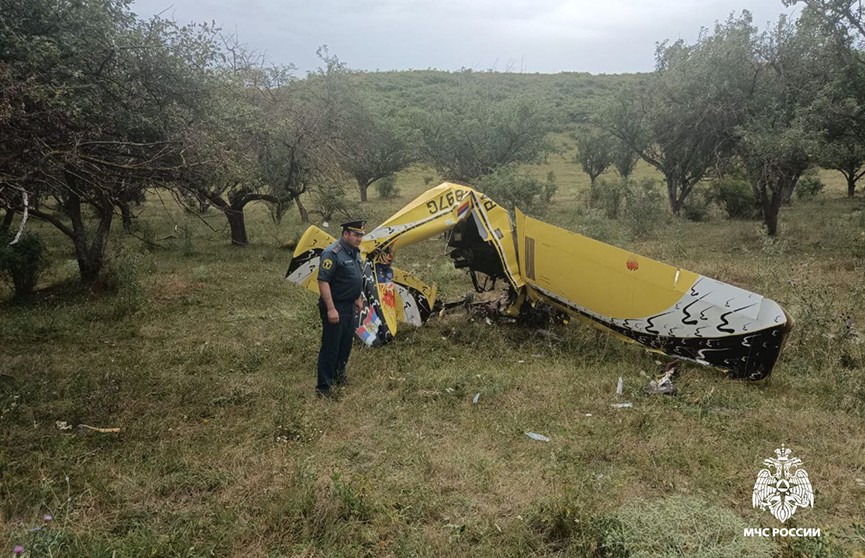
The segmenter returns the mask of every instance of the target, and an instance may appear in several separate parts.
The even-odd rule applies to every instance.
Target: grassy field
[[[47,240],[53,263],[32,301],[17,302],[0,286],[0,554],[24,544],[27,556],[784,556],[861,556],[865,543],[865,344],[865,201],[844,199],[843,183],[828,172],[823,195],[783,210],[780,240],[769,241],[755,221],[729,221],[712,212],[707,222],[688,222],[660,214],[637,234],[627,219],[612,221],[584,207],[587,178],[564,155],[555,155],[537,172],[555,171],[560,190],[545,220],[764,294],[783,304],[798,321],[772,379],[762,386],[727,381],[717,370],[685,365],[674,397],[642,395],[642,387],[660,368],[657,357],[579,324],[552,328],[552,336],[506,324],[488,324],[457,311],[400,334],[398,341],[380,350],[355,349],[350,365],[350,384],[335,402],[313,398],[314,368],[320,331],[313,295],[282,281],[291,253],[286,247],[305,229],[292,211],[276,226],[262,205],[249,208],[250,247],[231,248],[223,217],[214,213],[203,217],[213,228],[151,195],[142,210],[138,234],[160,244],[156,248],[114,230],[112,249],[120,287],[116,294],[79,289],[71,244],[40,222],[29,227]],[[781,527],[769,513],[751,508],[751,490],[763,460],[784,443],[803,461],[815,490],[814,509],[800,509],[784,527],[821,528],[821,539],[743,538],[743,527]],[[472,287],[465,274],[452,268],[439,238],[401,251],[398,264],[440,285],[444,299],[456,299]],[[430,169],[414,169],[399,175],[397,200],[373,200],[357,208],[375,224],[425,189]],[[525,432],[544,433],[551,442],[532,441]],[[614,395],[619,376],[624,380],[624,396]],[[610,404],[631,401],[630,410]],[[86,427],[120,429],[103,433]]]

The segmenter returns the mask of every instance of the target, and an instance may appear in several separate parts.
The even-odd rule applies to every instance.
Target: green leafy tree
[[[751,63],[751,41],[755,32],[748,13],[744,12],[741,18],[731,18],[725,23],[716,25],[713,34],[704,30],[693,46],[681,40],[671,43],[661,43],[656,54],[656,71],[647,83],[632,87],[612,99],[600,114],[599,123],[665,176],[670,208],[678,215],[686,198],[719,158],[729,153],[735,142],[732,131],[745,117],[748,98],[756,71]]]
[[[375,182],[402,170],[411,164],[414,158],[407,126],[394,114],[381,112],[377,114],[362,105],[349,106],[353,113],[344,120],[337,141],[340,167],[356,181],[361,202],[367,201],[369,187]]]
[[[576,134],[577,148],[576,161],[590,178],[591,187],[594,188],[597,178],[613,163],[615,144],[614,138],[610,134],[596,128],[588,128]]]
[[[181,188],[191,188],[193,195],[206,204],[218,208],[227,217],[233,246],[243,246],[249,243],[244,210],[250,203],[263,202],[270,206],[271,215],[279,220],[292,201],[305,213],[298,197],[307,190],[308,150],[303,123],[298,123],[298,114],[304,114],[302,97],[294,86],[297,82],[293,75],[294,66],[269,65],[264,57],[240,44],[234,36],[223,38],[224,57],[220,69],[219,90],[215,91],[213,108],[209,113],[209,125],[200,144],[209,151],[203,158],[209,162],[181,184]]]
[[[543,181],[524,170],[520,170],[513,165],[498,167],[494,172],[479,178],[476,185],[478,189],[488,195],[502,205],[512,211],[518,207],[523,211],[529,214],[540,214],[544,212],[551,201],[557,190],[554,173],[550,172]]]
[[[318,101],[307,80],[282,88],[267,101],[267,122],[262,128],[258,164],[262,178],[282,204],[291,202],[295,204],[304,223],[309,222],[309,213],[301,199],[302,194],[314,191],[319,184],[323,188],[342,179],[334,170],[337,166],[334,153],[328,147],[328,142],[331,137],[334,116]]]
[[[750,120],[741,130],[740,143],[738,150],[755,188],[755,194],[760,205],[763,220],[768,236],[777,236],[779,214],[782,204],[789,199],[800,176],[809,166],[809,152],[814,145],[808,133],[798,122],[774,122],[772,111],[767,111]]]
[[[612,163],[620,177],[624,180],[628,180],[636,166],[636,164],[640,159],[640,155],[626,144],[620,141],[615,141],[612,151]]]
[[[196,199],[201,207],[215,207],[227,217],[232,245],[243,246],[248,243],[244,214],[245,207],[251,202],[265,199],[276,202],[266,193],[262,192],[262,182],[255,166],[255,152],[254,147],[263,114],[245,93],[242,81],[233,71],[221,67],[219,80],[214,83],[210,96],[209,110],[196,130],[196,135],[189,149],[190,155],[201,163],[182,170],[174,185],[181,194],[178,198],[182,203],[190,198]]]
[[[420,149],[424,157],[445,180],[470,182],[513,163],[538,163],[550,148],[546,138],[549,128],[547,116],[534,100],[518,97],[505,97],[487,83],[477,83],[468,76],[466,82],[442,98],[429,110],[415,114],[414,123],[420,135]]]
[[[131,198],[130,193],[145,185],[173,180],[190,162],[184,154],[210,94],[211,70],[217,54],[214,30],[205,26],[179,26],[159,18],[141,22],[131,13],[128,0],[83,0],[75,2],[56,0],[2,0],[0,7],[0,138],[0,203],[7,211],[24,212],[53,225],[72,240],[83,282],[95,282],[103,265],[105,248],[116,206]],[[26,192],[29,206],[22,206]]]
[[[342,185],[338,183],[333,183],[323,182],[315,188],[312,194],[314,205],[312,212],[318,213],[323,221],[330,221],[337,214],[346,219],[351,218],[350,209],[345,190]]]
[[[385,102],[378,101],[372,93],[358,88],[355,74],[324,46],[317,52],[324,65],[316,72],[308,76],[309,90],[322,110],[328,114],[330,126],[325,142],[330,150],[337,168],[356,182],[361,202],[367,201],[369,187],[378,180],[403,170],[414,161],[415,151],[412,146],[408,124],[394,107]]]
[[[249,243],[244,209],[253,202],[269,203],[273,217],[280,218],[290,203],[296,204],[303,220],[308,222],[308,214],[299,197],[309,190],[320,158],[326,151],[323,146],[330,127],[330,118],[311,97],[307,83],[293,79],[291,66],[268,66],[261,57],[233,43],[227,49],[229,63],[220,67],[220,80],[213,93],[213,102],[206,125],[194,145],[197,157],[206,162],[189,170],[177,186],[221,211],[228,220],[232,245],[243,246]]]
[[[858,181],[865,173],[865,145],[852,128],[832,126],[836,123],[841,122],[841,119],[828,122],[823,135],[817,145],[817,161],[820,166],[841,172],[847,182],[847,196],[853,198]],[[849,103],[835,104],[832,112],[838,112],[843,111],[852,117],[863,110],[857,104],[853,105],[852,99],[848,99]]]
[[[812,155],[816,149],[816,134],[802,115],[805,108],[811,105],[825,78],[821,61],[823,52],[811,35],[812,29],[798,25],[782,16],[776,26],[761,35],[755,46],[752,65],[757,71],[753,93],[749,106],[749,117],[738,129],[739,142],[737,151],[753,183],[767,233],[771,236],[777,235],[780,207],[790,199],[799,178],[812,162]]]
[[[820,19],[834,37],[845,46],[848,51],[860,50],[865,40],[865,13],[860,0],[781,0],[784,5],[791,6],[797,4],[804,4],[807,10],[805,15],[810,14]]]
[[[817,162],[823,167],[841,172],[846,179],[848,197],[853,197],[858,180],[865,174],[865,58],[861,49],[865,44],[865,29],[861,7],[858,2],[832,0],[804,1],[806,7],[799,19],[799,27],[810,31],[824,53],[818,65],[825,74],[823,85],[817,93],[813,102],[802,112],[810,126],[820,131],[820,141],[817,148]]]

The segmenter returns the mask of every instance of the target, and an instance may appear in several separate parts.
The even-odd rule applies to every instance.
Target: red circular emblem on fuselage
[[[639,268],[639,264],[636,258],[634,257],[630,257],[632,258],[629,258],[626,264],[627,268],[631,271],[635,271]]]

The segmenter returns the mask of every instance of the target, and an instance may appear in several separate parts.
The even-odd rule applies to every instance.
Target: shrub
[[[656,180],[644,179],[635,184],[630,182],[627,192],[626,206],[624,214],[626,223],[632,234],[637,237],[645,237],[653,232],[664,217],[665,200],[663,194],[658,190]]]
[[[47,267],[46,249],[44,244],[37,236],[27,233],[22,236],[17,243],[9,245],[11,238],[0,234],[0,275],[6,281],[12,285],[16,297],[23,297],[32,294],[40,276]]]
[[[615,222],[602,215],[599,210],[592,210],[582,216],[579,223],[576,228],[577,232],[583,235],[608,244],[621,245],[624,240],[618,227]]]
[[[857,361],[862,351],[860,339],[851,316],[855,316],[856,304],[851,300],[860,300],[865,289],[865,284],[860,283],[851,285],[851,299],[834,297],[832,293],[821,287],[796,285],[788,299],[788,309],[796,324],[787,343],[789,354],[815,368],[826,369],[833,367],[845,359],[849,361]]]
[[[328,183],[321,186],[314,191],[313,196],[315,210],[321,214],[324,221],[330,221],[336,212],[347,214],[348,210],[348,204],[344,190],[340,185],[332,183]]]
[[[692,191],[685,201],[682,207],[682,216],[689,221],[698,222],[702,222],[708,219],[710,211],[710,200],[706,193],[699,191]]]
[[[481,178],[477,182],[477,188],[488,195],[498,203],[511,210],[518,207],[527,213],[542,213],[546,205],[551,201],[557,190],[554,173],[548,173],[546,181],[542,181],[524,171],[519,171],[509,165],[498,169],[491,174]]]
[[[727,213],[730,219],[754,219],[758,218],[760,214],[758,204],[752,188],[748,182],[744,180],[732,178],[725,178],[715,182],[712,190],[713,198]]]
[[[610,219],[616,219],[620,217],[625,201],[629,194],[629,190],[632,183],[626,179],[614,180],[599,179],[590,187],[589,194],[590,203],[591,207],[603,210],[604,214]]]
[[[798,199],[804,201],[808,201],[812,200],[823,191],[825,185],[815,172],[809,172],[800,177],[795,186],[794,191]]]
[[[554,171],[548,171],[546,178],[546,182],[543,186],[539,195],[542,202],[546,204],[550,203],[557,192],[558,188],[556,183],[556,179]]]
[[[396,176],[392,174],[375,181],[375,187],[379,197],[384,199],[393,198],[399,195],[400,191],[396,184]]]
[[[114,308],[114,315],[119,318],[133,314],[142,308],[145,301],[143,288],[140,282],[140,276],[144,267],[148,252],[136,252],[123,245],[119,245],[114,250],[104,266],[100,275],[99,285],[104,289],[115,293]]]

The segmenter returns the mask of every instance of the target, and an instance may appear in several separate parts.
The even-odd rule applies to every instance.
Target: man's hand
[[[359,315],[362,312],[363,308],[363,302],[362,298],[359,297],[355,302],[355,307]]]
[[[321,298],[327,309],[328,322],[332,324],[339,324],[339,314],[333,304],[330,286],[328,282],[320,280],[318,282],[319,290],[321,294]]]
[[[339,324],[339,314],[335,307],[333,307],[327,310],[327,315],[329,323],[334,324]]]

